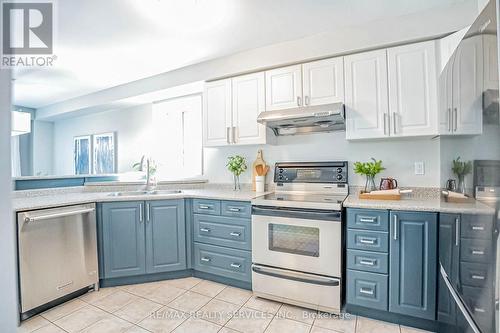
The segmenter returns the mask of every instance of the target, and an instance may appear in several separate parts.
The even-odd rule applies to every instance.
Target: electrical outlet
[[[425,173],[425,165],[423,161],[419,161],[414,163],[414,171],[415,175],[424,175]]]

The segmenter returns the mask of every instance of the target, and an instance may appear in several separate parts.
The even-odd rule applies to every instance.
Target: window
[[[158,169],[157,173],[158,179],[175,179],[198,176],[202,175],[202,105],[201,96],[198,95],[194,96],[184,97],[153,104],[153,140],[152,155],[157,164]]]

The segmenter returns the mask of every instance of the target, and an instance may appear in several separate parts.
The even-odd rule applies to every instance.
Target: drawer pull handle
[[[239,212],[242,210],[240,208],[232,207],[228,209],[230,210],[228,211],[235,212]]]
[[[478,275],[472,275],[472,279],[477,280],[484,280],[485,278],[484,276]]]
[[[376,240],[377,239],[371,238],[360,238],[359,241],[360,243],[365,244],[374,245]]]
[[[207,232],[207,233],[211,231],[210,229],[206,228],[200,228],[200,231],[203,232]]]
[[[232,263],[231,262],[230,267],[235,268],[241,268],[241,264],[236,263]]]
[[[62,285],[56,287],[57,290],[61,290],[67,287],[68,287],[73,284],[73,281],[69,281],[71,282],[68,282]]]
[[[232,232],[231,231],[230,236],[239,237],[241,236],[241,233],[239,232]]]
[[[375,262],[375,260],[363,259],[362,258],[359,262],[361,265],[374,266]]]
[[[211,260],[211,258],[207,257],[203,257],[202,256],[201,261],[206,262],[210,262]]]
[[[372,295],[374,295],[374,291],[371,289],[360,288],[359,292],[363,294]]]
[[[475,306],[474,311],[475,312],[484,313],[487,311],[481,308],[476,308]]]
[[[472,230],[477,231],[484,231],[484,227],[480,226],[474,226],[473,225]]]
[[[210,206],[204,205],[199,205],[199,209],[205,209],[203,210],[210,209]]]
[[[484,251],[477,250],[473,250],[472,253],[474,255],[484,255]]]
[[[360,222],[367,223],[375,223],[376,219],[377,218],[360,218]]]

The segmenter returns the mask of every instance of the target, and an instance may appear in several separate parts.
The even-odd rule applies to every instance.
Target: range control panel
[[[275,163],[274,182],[277,183],[333,183],[346,184],[348,181],[348,161],[340,161],[338,162],[301,162],[279,163]]]

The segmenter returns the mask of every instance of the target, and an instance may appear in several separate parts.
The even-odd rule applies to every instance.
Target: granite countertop
[[[400,200],[375,200],[359,199],[357,194],[351,194],[344,202],[344,207],[353,208],[380,209],[414,211],[436,212],[447,213],[486,214],[495,214],[495,209],[483,203],[473,200],[471,202],[461,203],[453,203],[444,201],[441,197],[417,198],[407,197]]]
[[[47,208],[69,205],[97,202],[135,201],[148,200],[159,200],[189,198],[200,198],[224,200],[246,201],[250,201],[256,197],[266,194],[266,193],[259,193],[249,190],[234,191],[227,189],[186,189],[178,194],[162,194],[140,195],[114,196],[111,195],[112,192],[90,192],[86,191],[65,193],[55,192],[53,194],[32,196],[20,197],[14,198],[12,203],[14,211],[22,211]]]

